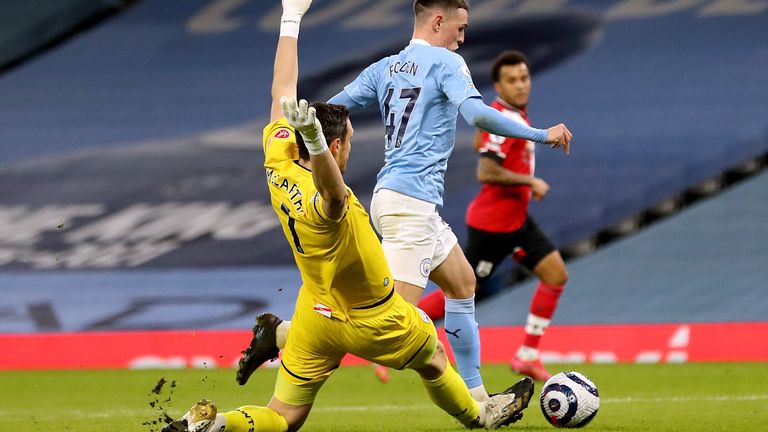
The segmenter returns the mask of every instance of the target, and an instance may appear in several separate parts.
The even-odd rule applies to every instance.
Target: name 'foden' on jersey
[[[390,64],[389,67],[390,76],[400,73],[407,73],[416,76],[419,66],[419,65],[411,61],[407,61],[403,63],[397,61]]]

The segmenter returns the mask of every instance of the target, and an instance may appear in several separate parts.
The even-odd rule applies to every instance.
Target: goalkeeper
[[[428,317],[394,291],[392,278],[381,245],[370,224],[368,215],[354,194],[345,184],[342,177],[350,151],[353,129],[345,106],[318,103],[311,107],[303,100],[297,103],[295,98],[298,72],[297,43],[300,21],[312,0],[283,0],[281,31],[275,59],[272,89],[271,123],[265,127],[263,138],[265,166],[272,204],[292,249],[303,280],[283,353],[273,396],[267,406],[248,405],[219,414],[213,402],[204,399],[197,403],[180,419],[165,426],[162,432],[239,432],[296,431],[307,419],[318,390],[339,365],[343,356],[350,353],[391,368],[416,370],[432,402],[467,427],[493,429],[520,419],[533,393],[533,383],[528,377],[483,403],[475,401],[459,376],[448,363],[442,344],[437,340],[435,327]]]

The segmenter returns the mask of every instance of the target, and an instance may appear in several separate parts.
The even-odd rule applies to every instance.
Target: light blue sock
[[[470,390],[483,384],[480,372],[480,350],[479,329],[475,319],[475,306],[474,297],[467,299],[445,299],[445,314],[444,323],[447,339],[450,344],[454,354],[460,375]]]

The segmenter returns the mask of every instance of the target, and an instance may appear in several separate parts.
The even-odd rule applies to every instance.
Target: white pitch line
[[[768,400],[768,394],[754,395],[730,396],[670,397],[645,398],[641,397],[606,398],[601,398],[601,404],[646,403],[675,403],[708,402],[753,401]],[[416,405],[395,405],[361,406],[350,405],[340,406],[319,406],[312,409],[316,412],[365,412],[388,411],[421,411],[435,406],[426,404]],[[151,417],[158,416],[159,412],[151,408],[143,408],[139,409],[124,409],[104,410],[96,412],[86,412],[82,410],[67,410],[68,415],[81,418],[140,417]],[[17,410],[0,410],[0,417],[11,416],[29,416],[29,411],[25,409]],[[60,419],[61,415],[40,415],[39,413],[33,416],[37,420],[44,420],[50,418]],[[174,412],[180,410],[171,406],[170,411]]]
[[[610,404],[633,403],[678,403],[701,402],[753,401],[768,400],[768,394],[760,395],[727,396],[677,397],[668,397],[646,398],[631,397],[617,398],[601,398],[601,404],[606,403]],[[333,406],[313,408],[313,411],[338,412],[394,411],[397,410],[422,410],[433,405],[409,405],[403,406],[393,405],[371,406]]]
[[[681,397],[668,397],[646,398],[629,397],[619,398],[601,398],[600,403],[655,403],[678,402],[708,402],[712,401],[716,402],[727,401],[749,401],[768,400],[768,394],[764,394],[762,395],[726,396],[728,395],[718,396]]]

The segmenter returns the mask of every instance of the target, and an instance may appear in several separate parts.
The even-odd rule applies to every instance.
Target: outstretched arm
[[[307,101],[303,99],[297,103],[295,98],[283,97],[281,101],[282,112],[290,124],[302,136],[310,156],[313,181],[322,199],[322,205],[324,213],[333,220],[340,220],[346,209],[348,194],[341,172],[328,146],[320,122],[316,119],[315,107],[309,107]]]
[[[298,74],[298,58],[297,47],[300,22],[303,15],[308,9],[313,0],[282,0],[283,13],[281,19],[280,35],[275,56],[271,94],[272,99],[270,121],[273,122],[283,116],[280,101],[282,96],[296,98]]]
[[[297,94],[298,61],[297,50],[297,38],[286,36],[280,36],[275,57],[273,77],[271,92],[272,100],[270,122],[274,122],[278,119],[283,117],[283,115],[280,103],[281,97],[290,97],[295,99]]]
[[[569,153],[571,133],[563,123],[545,130],[533,128],[508,119],[498,111],[486,105],[478,98],[468,98],[459,107],[460,113],[470,125],[487,131],[495,135],[525,139],[536,142],[550,144],[554,147],[563,147],[566,153]]]

